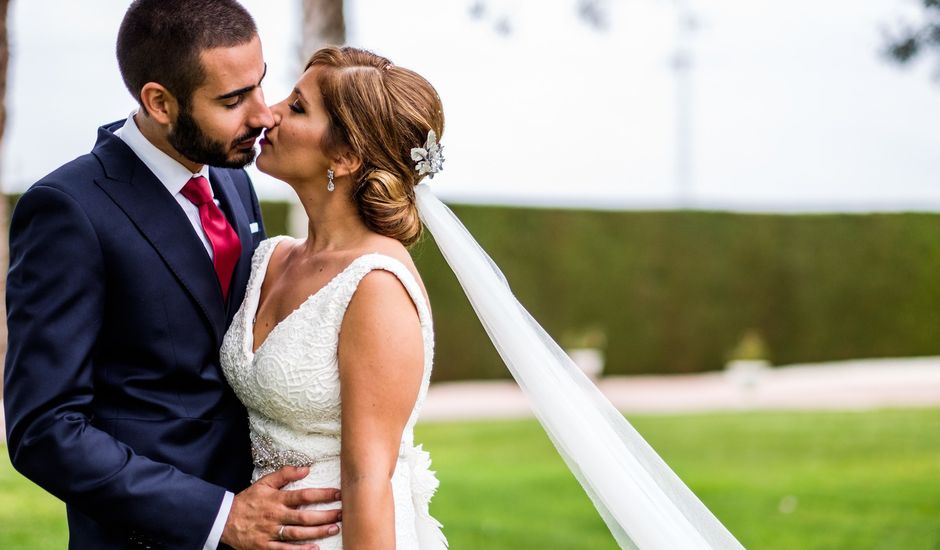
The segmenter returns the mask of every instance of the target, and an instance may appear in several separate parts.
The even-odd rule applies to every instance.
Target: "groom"
[[[254,139],[273,122],[260,87],[266,69],[253,19],[235,0],[137,0],[130,5],[118,35],[117,54],[123,79],[140,106],[130,118],[100,128],[94,149],[40,180],[23,195],[12,217],[7,295],[9,336],[4,398],[10,456],[17,470],[67,503],[71,549],[163,548],[170,549],[216,548],[220,542],[240,548],[270,547],[271,541],[315,539],[337,531],[338,512],[298,511],[299,505],[336,500],[337,490],[282,491],[282,485],[305,476],[305,469],[285,468],[248,487],[252,468],[246,412],[222,377],[218,352],[224,334],[243,297],[254,248],[264,236],[258,201],[243,167],[254,160]]]

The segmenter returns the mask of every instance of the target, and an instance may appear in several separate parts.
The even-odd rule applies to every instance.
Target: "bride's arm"
[[[377,269],[364,277],[350,303],[341,328],[338,350],[342,407],[341,487],[343,502],[343,541],[345,547],[358,550],[395,548],[394,509],[391,481],[396,465],[402,433],[415,404],[423,373],[423,345],[418,315],[411,299],[395,275]]]

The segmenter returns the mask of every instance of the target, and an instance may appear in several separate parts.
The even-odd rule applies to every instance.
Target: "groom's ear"
[[[341,152],[334,156],[333,161],[333,166],[335,166],[335,175],[339,177],[347,176],[356,173],[361,168],[362,164],[361,158],[349,149],[344,148]]]
[[[147,114],[157,122],[164,125],[168,125],[176,120],[179,110],[179,106],[178,102],[173,94],[163,86],[154,82],[149,82],[142,87],[140,97],[140,101]]]

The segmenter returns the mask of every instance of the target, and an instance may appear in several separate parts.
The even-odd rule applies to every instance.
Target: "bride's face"
[[[322,138],[327,130],[329,118],[323,106],[322,97],[316,78],[318,67],[311,67],[302,76],[289,96],[271,108],[274,119],[274,126],[267,130],[261,140],[261,152],[257,160],[257,166],[263,172],[290,183],[311,181],[326,184],[328,170],[331,166],[331,160],[321,146]]]

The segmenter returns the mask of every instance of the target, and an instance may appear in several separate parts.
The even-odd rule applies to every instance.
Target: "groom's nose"
[[[286,100],[279,103],[270,106],[270,111],[272,115],[273,121],[273,125],[275,126],[279,125],[283,117],[283,108]]]
[[[256,128],[270,128],[275,124],[274,117],[270,109],[265,102],[262,94],[253,94],[251,109],[248,121],[249,127]]]

